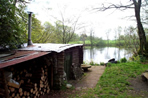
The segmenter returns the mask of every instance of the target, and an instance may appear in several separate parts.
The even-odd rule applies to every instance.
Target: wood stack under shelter
[[[25,62],[11,66],[7,67],[3,69],[2,74],[0,74],[1,78],[0,79],[4,81],[5,79],[5,86],[1,88],[4,93],[3,93],[4,95],[0,94],[2,98],[9,98],[3,96],[7,94],[7,92],[9,97],[10,98],[38,98],[38,97],[48,93],[50,92],[50,86],[49,77],[51,80],[51,71],[52,65],[50,59],[51,58],[47,59],[48,56],[43,56],[45,57],[40,57],[30,61]],[[12,80],[19,83],[18,85],[14,83],[9,82],[6,78],[8,78],[3,74],[6,72],[12,72]],[[6,88],[7,86],[7,90]]]
[[[50,90],[48,80],[48,70],[47,65],[42,65],[44,66],[39,66],[29,67],[29,68],[18,71],[19,70],[12,69],[14,77],[13,78],[14,80],[19,82],[20,87],[18,88],[12,87],[8,85],[8,88],[10,97],[17,97],[15,98],[22,97],[38,97],[47,93],[49,93]]]
[[[27,50],[23,49],[21,50],[17,50],[16,54],[14,55],[6,56],[2,61],[0,56],[0,98],[37,98],[44,95],[49,93],[51,89],[60,89],[60,87],[63,81],[63,75],[65,71],[67,75],[68,76],[66,76],[68,80],[73,79],[78,79],[82,74],[80,65],[83,63],[83,49],[82,45],[80,45],[66,46],[64,44],[59,46],[58,49],[62,48],[63,49],[56,51],[43,49],[47,51],[30,49],[27,48]],[[7,76],[4,74],[8,72],[13,74],[12,75],[12,80],[15,82],[12,82],[7,80]],[[42,48],[42,44],[41,47],[37,46],[37,47]]]

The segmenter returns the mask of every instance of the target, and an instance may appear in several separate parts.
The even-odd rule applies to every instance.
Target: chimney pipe
[[[31,25],[32,19],[31,15],[32,17],[32,12],[27,12],[29,13],[28,16],[28,46],[33,45],[31,38]]]

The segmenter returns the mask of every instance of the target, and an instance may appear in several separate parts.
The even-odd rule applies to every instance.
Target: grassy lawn
[[[119,42],[114,40],[109,40],[109,44],[108,45],[108,40],[102,40],[102,42],[101,44],[99,40],[95,40],[97,41],[93,41],[93,45],[97,45],[98,47],[98,45],[103,46],[105,45],[110,46],[117,46],[115,45],[119,44]],[[84,44],[83,41],[75,41],[73,42],[69,42],[69,44]],[[85,40],[85,44],[87,45],[91,45],[91,44],[90,40]],[[120,42],[121,46],[125,45],[124,44],[124,41],[122,39]]]
[[[69,42],[69,44],[83,44],[83,41],[76,41],[74,42]],[[91,44],[90,40],[85,40],[85,44]]]
[[[67,44],[83,44],[83,41],[75,41],[74,42],[70,42]]]
[[[135,62],[129,62],[125,63],[113,64],[109,67],[106,67],[105,71],[101,77],[98,83],[94,89],[91,89],[87,91],[88,92],[82,94],[81,96],[75,95],[75,98],[134,98],[141,98],[142,96],[143,95],[135,94],[128,94],[130,93],[128,92],[133,90],[133,88],[129,86],[131,85],[129,81],[130,80],[135,78],[142,74],[147,68],[148,70],[148,64],[143,64]],[[73,98],[72,96],[71,98]]]

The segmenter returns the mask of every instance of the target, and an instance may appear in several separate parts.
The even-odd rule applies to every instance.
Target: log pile
[[[13,80],[14,80],[18,82],[19,82],[19,88],[13,87],[9,85],[8,84],[8,88],[9,98],[37,98],[42,95],[49,93],[50,89],[49,87],[48,74],[48,66],[46,65],[44,66],[34,66],[30,67],[22,68],[22,70],[14,69],[16,68],[11,68],[11,72],[13,72]]]

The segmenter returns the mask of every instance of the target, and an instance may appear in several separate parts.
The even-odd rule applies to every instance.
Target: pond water
[[[115,58],[115,60],[119,60],[124,57],[127,59],[129,59],[132,55],[132,53],[130,51],[123,48],[111,47],[99,47],[101,48],[97,47],[89,48],[91,47],[85,47],[83,53],[84,51],[83,57],[83,61],[87,62],[88,63],[92,60],[94,62],[100,64],[100,62],[104,62],[104,63],[108,62],[109,59]]]

